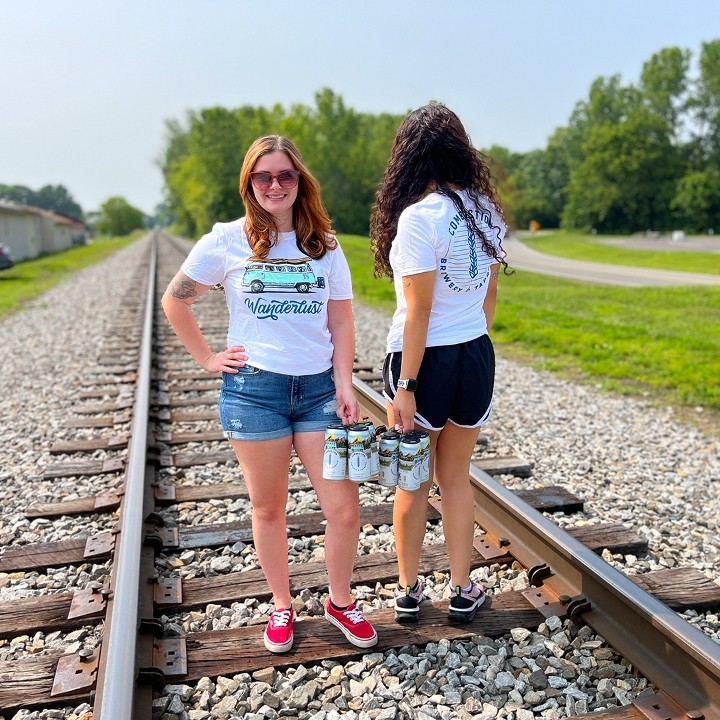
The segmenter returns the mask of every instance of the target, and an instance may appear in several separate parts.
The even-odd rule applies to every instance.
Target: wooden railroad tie
[[[190,633],[186,637],[154,640],[156,657],[173,657],[165,666],[166,681],[191,682],[207,676],[211,678],[274,667],[279,669],[300,665],[314,664],[326,659],[360,657],[368,652],[350,645],[337,629],[322,618],[301,618],[294,627],[295,642],[291,651],[281,655],[269,653],[264,647],[261,626],[255,625],[229,630]],[[411,626],[395,624],[393,608],[366,613],[378,632],[379,642],[369,652],[382,652],[407,645],[423,645],[443,639],[453,640],[481,636],[496,638],[518,627],[534,630],[546,619],[519,591],[505,591],[491,596],[478,611],[473,622],[468,624],[449,623],[447,617],[447,602],[423,602],[419,623]],[[93,657],[48,655],[0,662],[0,707],[7,709],[48,705],[61,696],[68,701],[81,702],[91,699],[94,686]],[[706,596],[695,608],[701,608],[712,595],[715,608],[720,606],[720,588],[695,569],[670,569],[632,578],[643,587],[654,586],[659,593],[658,597],[676,610],[688,609],[689,596]],[[18,601],[14,616],[19,622],[27,610],[20,607],[25,601]],[[60,673],[57,666],[62,656],[69,667]],[[61,679],[73,678],[74,684],[64,686]],[[34,611],[40,613],[39,598],[32,598],[36,603]],[[621,716],[631,720],[642,715],[629,714]],[[59,597],[50,596],[59,607]],[[0,618],[6,614],[0,609]]]

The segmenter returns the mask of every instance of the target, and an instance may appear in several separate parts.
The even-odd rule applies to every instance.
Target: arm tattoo
[[[171,296],[179,299],[184,300],[197,296],[196,285],[195,281],[185,277],[182,279],[178,279],[174,280],[171,286],[170,291]]]
[[[492,271],[490,275],[491,278],[496,279],[499,277],[499,270],[494,270],[496,271]]]

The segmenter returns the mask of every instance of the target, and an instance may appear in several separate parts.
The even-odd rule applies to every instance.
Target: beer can
[[[409,433],[401,436],[399,444],[399,465],[398,487],[407,491],[413,491],[419,489],[422,481],[422,449],[420,439]]]
[[[370,431],[367,425],[362,423],[358,423],[349,427],[347,432],[348,448],[348,475],[349,479],[355,482],[365,482],[371,480],[371,452]]]
[[[347,476],[348,440],[347,428],[340,423],[336,423],[328,426],[325,432],[324,459],[323,460],[323,478],[329,480],[344,480]]]
[[[419,439],[421,444],[422,452],[422,457],[421,461],[422,469],[422,475],[421,482],[425,482],[430,479],[430,442],[429,433],[423,429],[416,428],[411,431],[410,434]]]
[[[399,470],[398,466],[399,454],[400,434],[394,430],[390,430],[382,433],[379,437],[379,445],[378,449],[379,459],[379,469],[378,484],[387,487],[397,487]]]

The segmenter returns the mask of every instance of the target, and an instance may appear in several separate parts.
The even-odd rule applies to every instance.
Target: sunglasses
[[[268,172],[251,172],[250,176],[253,186],[259,190],[264,191],[270,188],[275,178],[282,189],[289,189],[294,188],[299,182],[300,172],[296,170],[284,170],[275,175]]]

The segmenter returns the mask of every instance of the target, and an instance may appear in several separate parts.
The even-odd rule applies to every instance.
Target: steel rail
[[[101,653],[98,683],[94,712],[97,720],[132,720],[136,667],[137,638],[139,623],[138,603],[140,574],[140,561],[143,538],[143,506],[146,471],[151,378],[151,366],[157,259],[157,235],[153,233],[147,283],[139,366],[124,495],[119,526],[121,530],[113,561],[112,595]]]
[[[556,596],[568,596],[567,613],[575,622],[588,624],[646,677],[688,712],[688,717],[720,718],[720,645],[677,615],[674,611],[638,586],[513,493],[502,486],[485,472],[470,466],[470,477],[477,500],[475,513],[476,521],[485,531],[502,540],[503,547],[526,568],[533,569],[541,585],[549,587]],[[385,418],[385,399],[357,377],[352,379],[360,406],[366,414],[375,419]]]

